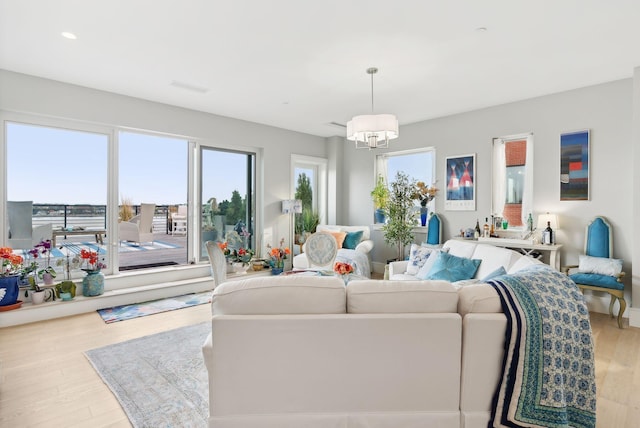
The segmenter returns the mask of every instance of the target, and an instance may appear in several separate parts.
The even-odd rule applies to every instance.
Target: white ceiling
[[[328,123],[346,123],[352,116],[371,112],[371,82],[365,70],[372,65],[380,69],[374,80],[375,113],[395,113],[400,125],[633,76],[633,68],[640,65],[640,0],[411,0],[382,1],[378,0],[234,0],[226,1],[204,0],[0,0],[0,68],[321,136],[344,135],[345,130]],[[170,85],[174,81],[208,89],[204,94]],[[61,38],[62,31],[75,32],[77,40]]]

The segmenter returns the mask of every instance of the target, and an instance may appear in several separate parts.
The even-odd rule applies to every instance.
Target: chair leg
[[[625,297],[618,297],[618,299],[620,306],[618,315],[617,319],[619,328],[621,329],[623,328],[622,323],[622,316],[626,308],[626,302],[624,298]]]
[[[617,298],[615,295],[611,294],[610,295],[609,313],[610,317],[614,318],[613,317],[613,307],[615,302]]]

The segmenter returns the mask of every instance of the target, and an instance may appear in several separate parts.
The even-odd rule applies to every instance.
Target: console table
[[[556,244],[550,245],[542,244],[524,243],[514,242],[517,240],[497,238],[480,238],[477,242],[479,243],[492,245],[516,250],[529,257],[534,252],[549,252],[549,265],[553,267],[557,270],[560,270],[560,257],[559,250],[562,246],[562,244]]]

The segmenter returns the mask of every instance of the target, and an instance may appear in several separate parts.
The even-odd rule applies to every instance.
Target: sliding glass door
[[[200,239],[201,257],[206,259],[206,250],[203,244],[207,241],[227,242],[231,249],[248,248],[256,250],[255,225],[255,154],[204,147],[201,150],[201,182]]]
[[[188,260],[188,205],[188,140],[131,132],[119,132],[119,235],[118,250],[120,271],[186,264]],[[130,225],[132,218],[140,225],[151,224],[151,230],[137,230]],[[152,220],[145,222],[143,216],[153,213]]]

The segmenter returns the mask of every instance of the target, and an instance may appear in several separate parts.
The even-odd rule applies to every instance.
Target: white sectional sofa
[[[504,350],[506,319],[497,293],[489,284],[481,283],[458,288],[446,281],[367,280],[351,281],[346,287],[340,278],[292,275],[254,278],[224,283],[215,288],[212,299],[212,333],[202,348],[209,375],[210,428],[325,428],[329,427],[360,428],[486,427],[490,417],[491,401],[500,377]],[[482,257],[489,272],[499,263],[510,272],[533,263],[510,250],[472,243],[450,241],[444,245],[457,254]]]
[[[479,259],[481,262],[475,274],[470,280],[481,281],[501,267],[503,267],[506,273],[511,273],[516,272],[525,267],[535,264],[542,264],[539,260],[532,258],[511,250],[486,244],[479,244],[475,241],[467,240],[459,240],[453,239],[445,242],[442,247],[441,250],[455,256],[470,259]],[[401,261],[393,262],[389,264],[389,279],[394,280],[420,280],[416,275],[416,266],[410,267],[411,260]],[[425,247],[424,251],[437,251],[431,247]],[[466,280],[464,283],[466,285],[473,281]]]

